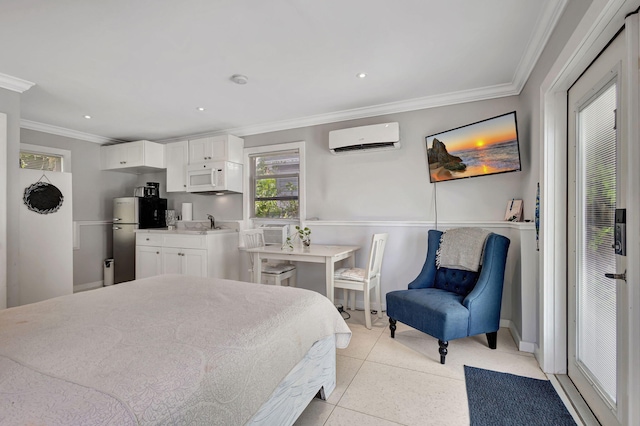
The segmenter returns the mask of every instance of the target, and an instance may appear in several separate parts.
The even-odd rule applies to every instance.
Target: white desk
[[[253,282],[260,283],[262,271],[261,268],[262,259],[268,259],[320,263],[325,263],[326,267],[326,295],[333,304],[334,298],[333,292],[334,274],[334,266],[336,262],[346,259],[348,259],[348,267],[355,267],[355,252],[361,248],[358,246],[323,245],[313,244],[307,249],[297,247],[290,251],[281,249],[280,245],[247,249],[247,252],[252,253],[254,258],[253,267]]]

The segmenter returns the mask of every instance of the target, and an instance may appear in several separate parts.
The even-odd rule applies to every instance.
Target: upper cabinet
[[[184,141],[169,143],[165,145],[166,170],[166,192],[182,192],[186,191],[186,169],[188,162],[189,149],[188,145],[188,141]]]
[[[221,135],[219,136],[208,137],[197,139],[189,140],[189,164],[196,164],[205,162],[222,161],[226,161],[243,164],[243,156],[244,140],[232,135]]]
[[[165,168],[164,155],[164,145],[145,140],[130,142],[113,145],[101,146],[101,170],[116,170],[125,172],[138,173],[153,171]]]

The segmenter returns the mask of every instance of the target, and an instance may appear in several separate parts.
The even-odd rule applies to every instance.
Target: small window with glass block
[[[298,149],[284,152],[261,153],[250,157],[251,163],[251,193],[253,204],[253,218],[290,219],[299,219],[300,160]]]

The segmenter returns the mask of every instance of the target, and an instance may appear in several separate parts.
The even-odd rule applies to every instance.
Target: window
[[[30,169],[57,172],[64,172],[70,170],[70,151],[28,144],[21,144],[19,163],[20,168],[25,169]]]
[[[303,143],[295,143],[256,148],[250,148],[246,150],[249,173],[247,185],[250,189],[249,205],[247,207],[247,217],[254,219],[293,219],[297,220],[301,218],[304,187],[303,147]]]

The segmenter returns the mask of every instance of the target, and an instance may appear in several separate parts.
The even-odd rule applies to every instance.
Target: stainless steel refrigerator
[[[135,279],[135,229],[162,228],[166,227],[165,216],[167,205],[167,199],[155,197],[122,197],[114,198],[113,215],[113,243],[114,277],[115,284]]]

